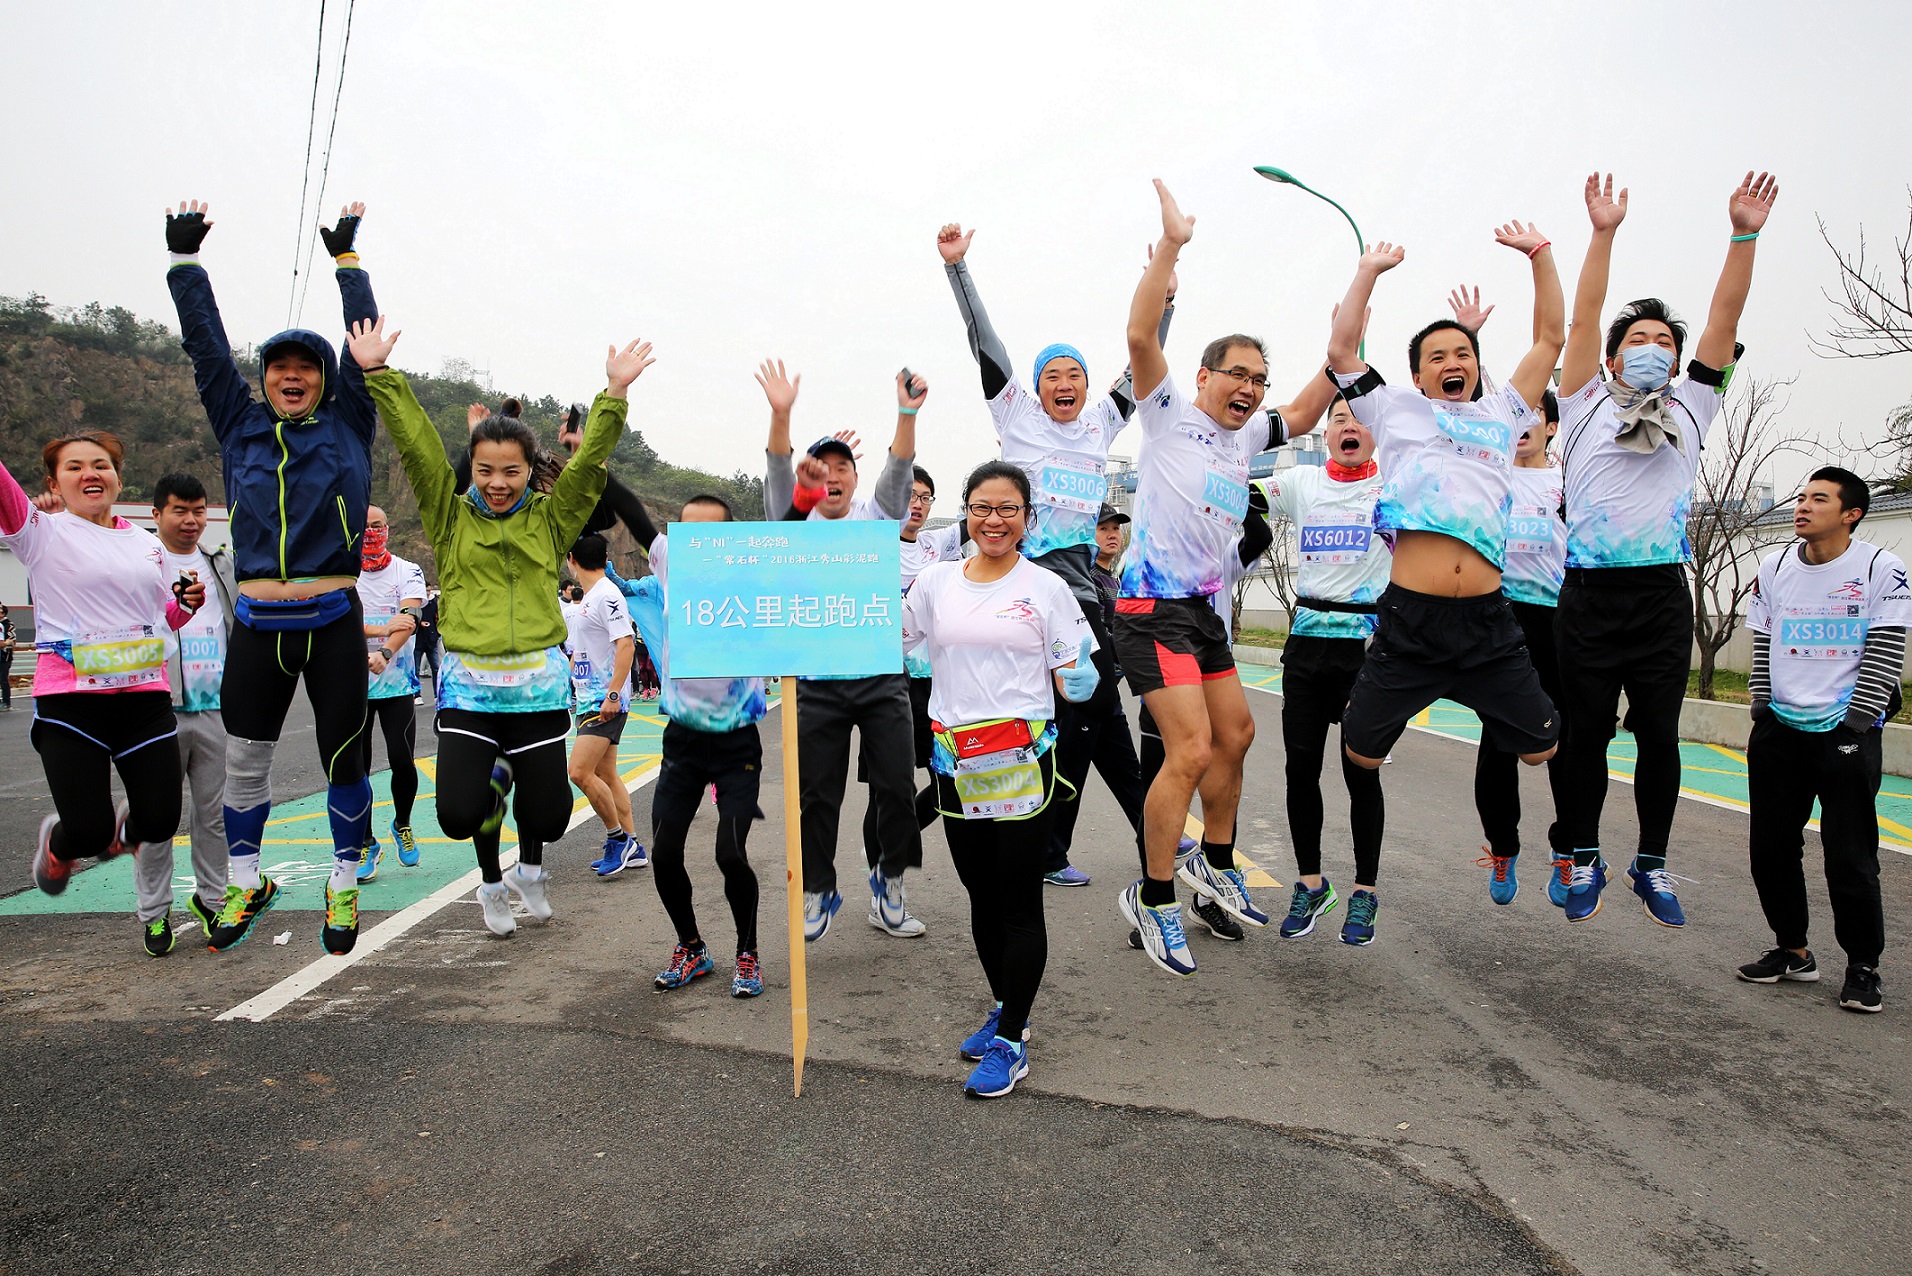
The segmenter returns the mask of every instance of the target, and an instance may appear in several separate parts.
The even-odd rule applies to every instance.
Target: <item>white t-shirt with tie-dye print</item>
[[[1600,568],[1677,564],[1692,557],[1686,527],[1701,450],[1707,433],[1722,407],[1725,377],[1719,386],[1705,384],[1689,376],[1664,394],[1668,410],[1679,429],[1677,446],[1669,441],[1647,454],[1631,451],[1615,441],[1623,425],[1605,379],[1597,375],[1584,386],[1560,397],[1562,425],[1559,435],[1564,484],[1568,568]]]

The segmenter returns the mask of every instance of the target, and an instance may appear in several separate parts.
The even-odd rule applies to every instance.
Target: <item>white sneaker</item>
[[[908,912],[902,876],[886,879],[879,868],[871,872],[869,879],[873,896],[869,917],[869,924],[893,936],[910,938],[923,936],[927,931],[923,921]]]
[[[541,866],[529,870],[521,863],[515,865],[504,874],[505,884],[521,898],[528,914],[533,918],[540,921],[548,920],[552,915],[552,909],[547,896],[546,884],[550,874]]]
[[[515,933],[516,923],[511,911],[509,890],[503,882],[481,884],[477,890],[477,899],[481,905],[486,926],[495,936],[508,937]]]

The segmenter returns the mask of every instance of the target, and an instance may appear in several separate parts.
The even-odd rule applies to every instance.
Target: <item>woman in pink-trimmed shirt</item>
[[[75,860],[131,852],[139,843],[167,840],[176,832],[181,812],[181,777],[164,649],[164,630],[184,627],[204,600],[204,585],[196,580],[168,581],[161,543],[154,535],[111,513],[121,488],[122,444],[112,433],[92,432],[55,439],[42,450],[46,488],[64,501],[65,510],[50,514],[35,507],[12,475],[0,465],[0,538],[25,565],[35,605],[35,716],[30,737],[42,759],[56,811],[42,822],[33,870],[36,886],[51,895],[64,891]],[[128,798],[114,811],[108,764],[119,773]]]

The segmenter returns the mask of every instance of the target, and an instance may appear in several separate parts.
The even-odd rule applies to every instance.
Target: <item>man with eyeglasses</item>
[[[900,526],[902,591],[906,596],[920,573],[932,563],[960,557],[960,522],[931,533],[922,530],[936,499],[933,479],[923,467],[914,466],[908,513]],[[928,707],[932,677],[928,658],[920,651],[908,651],[904,658],[911,707],[915,768],[929,770],[933,743]],[[919,828],[925,828],[936,820],[934,780],[916,794],[915,811]],[[875,836],[871,814],[866,811],[865,824],[866,844]],[[865,738],[859,770],[867,775],[869,745]]]
[[[1174,975],[1195,974],[1175,890],[1176,877],[1241,923],[1263,927],[1269,916],[1254,906],[1233,857],[1243,758],[1254,736],[1254,726],[1233,660],[1230,634],[1210,601],[1223,588],[1227,556],[1234,554],[1249,503],[1248,462],[1272,441],[1313,427],[1333,395],[1321,377],[1312,377],[1293,403],[1272,416],[1259,411],[1269,380],[1261,341],[1239,333],[1221,337],[1204,348],[1193,397],[1184,397],[1171,377],[1154,329],[1183,247],[1192,237],[1193,222],[1157,180],[1163,230],[1132,301],[1126,332],[1135,385],[1150,388],[1138,396],[1137,418],[1143,431],[1131,543],[1120,564],[1114,643],[1123,672],[1161,733],[1165,757],[1145,799],[1143,841],[1146,875],[1119,896],[1120,910],[1139,934],[1148,958]],[[1204,832],[1198,847],[1178,855],[1190,800],[1200,790]]]
[[[907,911],[903,873],[922,864],[922,842],[914,811],[910,698],[907,674],[900,672],[861,678],[805,677],[798,681],[799,774],[806,942],[821,940],[842,904],[835,865],[840,810],[849,772],[850,730],[859,730],[869,789],[864,841],[871,893],[869,924],[895,937],[921,937],[925,923]],[[822,493],[808,513],[808,519],[906,520],[914,466],[916,414],[928,395],[923,378],[896,376],[898,415],[894,438],[872,492],[860,495],[855,451],[835,436],[820,439],[807,450],[807,460],[820,463]],[[800,383],[777,361],[766,361],[755,374],[772,408],[767,453],[766,510],[790,509],[797,484],[790,434],[791,414]]]

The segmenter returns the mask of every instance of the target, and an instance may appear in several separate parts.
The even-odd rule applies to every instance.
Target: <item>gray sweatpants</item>
[[[228,848],[223,817],[223,797],[227,763],[227,736],[219,710],[176,713],[181,768],[189,793],[192,866],[196,893],[215,912],[220,906],[227,883]],[[173,905],[174,846],[170,840],[143,844],[136,851],[134,868],[139,920],[144,923],[166,915]]]

